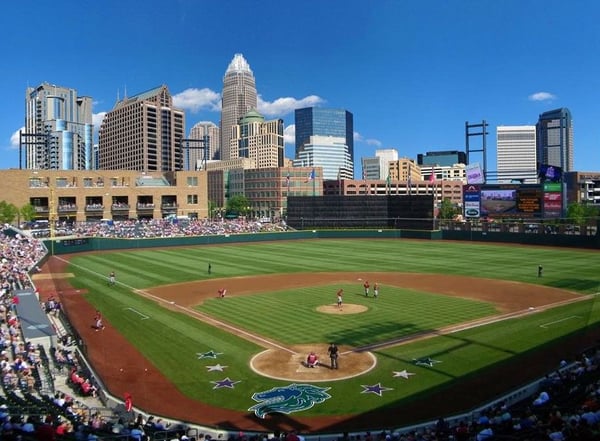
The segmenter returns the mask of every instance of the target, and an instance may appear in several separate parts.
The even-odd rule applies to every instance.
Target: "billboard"
[[[479,163],[474,163],[466,165],[465,169],[467,181],[467,184],[485,184],[485,178],[484,173]]]
[[[526,218],[541,218],[544,211],[544,192],[541,185],[533,184],[490,184],[478,186],[468,185],[463,187],[463,202],[466,218],[486,217],[493,218],[513,217]]]
[[[543,184],[544,190],[544,217],[551,218],[557,218],[561,217],[562,213],[562,187],[561,183],[547,182]]]
[[[538,164],[538,176],[541,182],[560,182],[562,179],[562,171],[561,167],[545,164]]]
[[[481,214],[481,206],[480,191],[480,187],[476,185],[466,185],[463,190],[463,198],[464,216],[467,218],[479,218]]]

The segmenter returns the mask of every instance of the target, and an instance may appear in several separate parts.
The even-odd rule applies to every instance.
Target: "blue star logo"
[[[204,359],[208,358],[212,359],[216,359],[218,355],[222,355],[222,353],[219,353],[213,350],[202,353],[198,353],[196,354],[199,360],[200,359]]]
[[[363,391],[360,393],[372,393],[377,395],[381,397],[383,392],[391,390],[393,390],[393,388],[384,387],[379,383],[375,385],[361,385],[362,388],[363,386]]]
[[[240,382],[241,381],[233,381],[228,377],[224,379],[219,381],[211,381],[215,386],[214,385],[213,389],[227,388],[234,389],[234,385]]]

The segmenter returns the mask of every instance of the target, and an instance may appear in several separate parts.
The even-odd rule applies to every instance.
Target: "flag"
[[[315,170],[313,169],[308,175],[306,181],[305,179],[305,183],[312,181],[315,179]]]
[[[289,191],[290,183],[290,173],[288,172],[286,176],[286,186]]]
[[[434,167],[432,166],[431,174],[429,178],[429,182],[431,183],[435,182],[435,176]]]
[[[386,180],[386,185],[389,187],[391,184],[391,177],[389,173],[388,174]]]

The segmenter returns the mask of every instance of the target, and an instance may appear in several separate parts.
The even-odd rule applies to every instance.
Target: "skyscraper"
[[[79,97],[76,90],[46,83],[34,88],[29,86],[26,90],[26,112],[24,136],[23,138],[26,152],[26,168],[33,169],[72,170],[83,170],[91,168],[92,160],[93,135],[92,114],[92,97]]]
[[[346,163],[346,154],[349,158],[350,176],[353,177],[354,171],[353,114],[346,110],[340,109],[309,107],[311,108],[295,109],[295,158],[300,159],[305,145],[311,144],[311,136],[344,138],[345,151],[336,150],[341,156],[338,158],[340,163]],[[316,163],[310,165],[324,166],[324,164]],[[330,178],[324,175],[325,180]],[[340,143],[336,141],[336,146]],[[322,137],[320,143],[322,145]]]
[[[230,142],[230,159],[245,157],[255,161],[255,168],[274,168],[283,166],[284,156],[284,131],[283,120],[279,119],[270,121],[265,121],[263,116],[253,109],[242,117],[237,125],[233,126],[231,131],[232,135]]]
[[[195,124],[190,130],[189,139],[194,140],[203,140],[203,145],[204,149],[189,149],[185,154],[185,160],[184,160],[187,170],[195,170],[199,162],[202,162],[204,159],[211,160],[215,159],[220,149],[220,132],[219,127],[212,122],[206,121],[202,121]],[[196,147],[202,147],[199,145],[193,145]],[[196,144],[201,144],[197,142]]]
[[[353,179],[353,173],[352,164],[345,138],[332,136],[320,136],[316,135],[310,137],[308,141],[304,143],[296,158],[293,161],[294,167],[322,167],[324,180],[349,179]]]
[[[252,109],[257,109],[257,95],[255,79],[248,63],[245,59],[242,54],[235,54],[225,73],[223,80],[222,103],[220,128],[221,130],[221,141],[220,146],[221,150],[215,159],[221,159],[226,160],[231,158],[230,151],[230,140],[232,136],[232,127],[238,124],[240,118]]]
[[[557,167],[561,167],[563,172],[569,172],[574,170],[574,156],[573,125],[570,111],[566,108],[561,108],[542,113],[539,117],[536,127],[537,135],[537,159],[539,163]]]
[[[536,127],[532,125],[527,125],[523,126],[497,126],[497,179],[499,183],[509,183],[512,181],[520,181],[524,183],[537,183],[536,131]]]
[[[149,171],[183,171],[183,155],[181,141],[184,137],[185,129],[185,115],[183,110],[173,108],[172,97],[166,85],[163,85],[137,95],[118,101],[112,110],[107,113],[102,122],[99,133],[99,163],[101,169]]]

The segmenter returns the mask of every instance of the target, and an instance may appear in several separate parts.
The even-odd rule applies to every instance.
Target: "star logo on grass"
[[[381,397],[383,392],[391,390],[393,390],[393,388],[388,388],[383,386],[379,383],[375,385],[361,385],[362,388],[363,386],[363,391],[360,393],[372,393],[377,395]]]
[[[208,372],[214,371],[218,371],[222,372],[224,369],[228,367],[229,366],[223,366],[219,364],[211,366],[206,366],[206,367],[208,370]]]
[[[200,359],[205,359],[207,358],[216,359],[218,355],[222,355],[222,353],[220,353],[216,352],[212,350],[202,353],[198,353],[196,354],[199,360]]]
[[[424,357],[424,358],[417,359],[413,359],[415,365],[422,366],[433,367],[435,363],[436,364],[441,362],[439,361],[431,359],[433,358],[428,357]]]
[[[393,372],[393,376],[394,378],[398,377],[406,379],[409,379],[410,376],[415,375],[415,373],[410,373],[405,369],[401,371],[395,371]]]
[[[232,381],[228,376],[224,379],[219,381],[210,381],[215,385],[212,389],[228,388],[233,389],[235,384],[239,383],[241,381]]]

